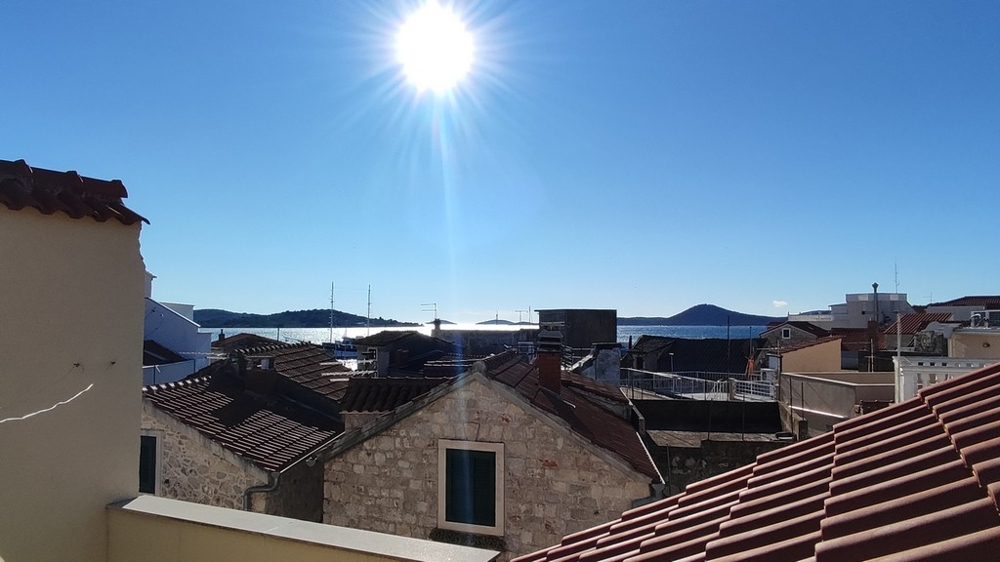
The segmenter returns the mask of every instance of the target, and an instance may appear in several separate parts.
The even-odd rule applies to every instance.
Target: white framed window
[[[784,339],[790,339],[791,337],[791,329],[789,328],[782,328],[781,333],[781,338]]]
[[[438,528],[473,533],[502,536],[504,532],[504,443],[475,442],[440,439],[438,445]]]
[[[144,494],[161,495],[160,485],[161,479],[162,439],[163,435],[162,431],[142,429],[140,439],[139,486],[139,492]]]

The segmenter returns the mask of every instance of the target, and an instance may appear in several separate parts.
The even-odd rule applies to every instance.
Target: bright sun
[[[430,89],[439,93],[448,91],[468,73],[473,61],[474,46],[472,36],[454,13],[438,4],[435,0],[430,0],[410,16],[398,31],[396,43],[396,54],[409,81],[420,90]]]

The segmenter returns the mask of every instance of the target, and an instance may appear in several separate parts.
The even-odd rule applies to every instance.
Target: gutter
[[[261,485],[251,486],[246,489],[243,494],[243,509],[246,511],[251,511],[251,495],[260,492],[270,492],[275,490],[278,486],[281,472],[277,471],[268,472],[268,483]]]
[[[268,472],[268,481],[266,484],[251,486],[245,489],[243,495],[243,510],[247,511],[251,511],[251,495],[257,493],[265,493],[275,491],[279,485],[281,474],[291,469],[304,460],[309,467],[313,467],[319,458],[318,453],[327,448],[344,433],[341,433],[321,444],[280,470]]]

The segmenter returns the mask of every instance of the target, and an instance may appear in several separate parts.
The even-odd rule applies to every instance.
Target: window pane
[[[156,437],[148,435],[141,436],[140,453],[139,478],[139,492],[152,494],[155,493],[156,479]]]
[[[496,499],[495,495],[496,477],[496,458],[494,452],[456,449],[447,449],[446,454],[445,520],[453,522],[485,526],[496,526]]]

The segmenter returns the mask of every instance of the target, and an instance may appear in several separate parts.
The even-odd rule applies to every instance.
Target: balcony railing
[[[920,389],[959,376],[995,363],[996,359],[971,359],[940,357],[910,357],[894,357],[895,369],[895,401],[898,402],[915,396]]]

